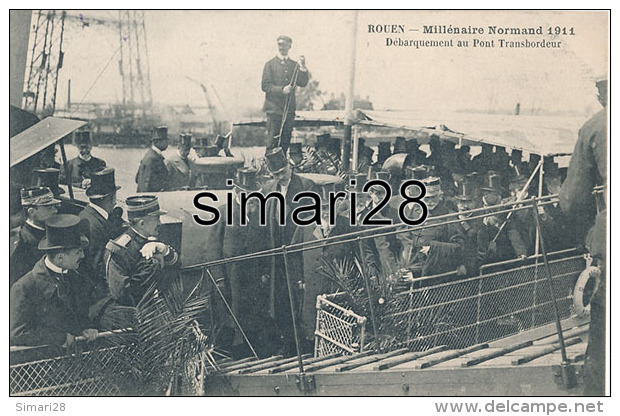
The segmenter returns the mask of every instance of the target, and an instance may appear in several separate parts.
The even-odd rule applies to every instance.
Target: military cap
[[[428,175],[427,169],[422,165],[418,166],[409,166],[405,168],[406,176],[406,180],[408,179],[412,179],[421,180],[427,177]]]
[[[51,190],[47,187],[32,187],[26,188],[20,190],[21,198],[21,204],[23,207],[34,206],[39,206],[56,205],[61,203],[61,200],[55,199]]]
[[[433,176],[422,179],[421,182],[425,185],[426,191],[426,196],[437,196],[443,194],[441,187],[441,181],[439,177],[431,177]]]
[[[277,37],[277,43],[285,42],[291,44],[292,44],[292,38],[288,36],[285,35],[281,35]]]
[[[126,200],[127,211],[129,220],[146,216],[158,216],[167,214],[167,211],[160,209],[157,196],[153,195],[138,195],[129,197]]]
[[[281,147],[277,147],[266,151],[265,158],[269,172],[273,174],[277,173],[285,169],[289,164],[289,163]]]
[[[38,250],[51,250],[75,248],[86,248],[90,244],[88,240],[81,231],[83,227],[80,223],[80,217],[70,214],[55,214],[46,220],[45,224],[46,234],[38,245]]]
[[[115,185],[115,172],[114,168],[108,167],[91,174],[91,183],[86,192],[87,196],[92,199],[102,198],[122,188]]]
[[[159,127],[155,127],[152,132],[152,139],[153,141],[158,140],[168,140],[168,128],[165,126],[161,126]]]

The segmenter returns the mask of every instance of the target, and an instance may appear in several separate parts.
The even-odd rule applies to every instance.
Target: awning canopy
[[[580,126],[585,122],[585,117],[563,117],[466,113],[427,114],[418,112],[355,110],[355,124],[363,126],[404,130],[410,132],[412,136],[417,138],[420,144],[428,143],[430,136],[434,134],[445,140],[449,140],[462,145],[478,145],[485,143],[510,149],[519,149],[525,152],[538,154],[545,156],[568,155],[572,153]],[[344,124],[344,111],[298,111],[296,117],[296,127],[336,126]],[[265,119],[251,119],[233,123],[233,126],[265,126]]]
[[[14,166],[33,155],[48,147],[87,123],[86,121],[52,117],[48,117],[29,128],[16,135],[10,139],[10,167]]]

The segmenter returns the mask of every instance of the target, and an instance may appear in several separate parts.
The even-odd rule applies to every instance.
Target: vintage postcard
[[[9,272],[10,396],[57,396],[48,405],[65,407],[64,396],[435,396],[425,410],[457,412],[465,404],[437,399],[443,396],[479,396],[476,411],[602,411],[603,401],[562,401],[561,396],[604,396],[610,393],[609,260],[608,162],[611,10],[72,10],[10,10]],[[544,409],[530,409],[526,396],[545,396]],[[15,411],[40,410],[21,398]]]

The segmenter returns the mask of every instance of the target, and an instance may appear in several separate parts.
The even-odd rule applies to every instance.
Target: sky
[[[346,92],[349,80],[353,25],[357,21],[355,68],[355,94],[372,100],[374,108],[429,111],[510,111],[520,102],[522,114],[540,114],[554,112],[573,112],[585,117],[598,109],[593,78],[606,72],[609,48],[608,39],[608,16],[605,12],[509,11],[370,11],[285,11],[199,11],[149,10],[144,13],[153,101],[162,104],[205,106],[206,100],[196,81],[206,84],[214,98],[213,87],[222,101],[221,107],[232,119],[260,109],[265,96],[259,87],[264,63],[276,54],[276,36],[286,34],[293,38],[292,59],[304,54],[312,76],[327,95]],[[59,75],[58,104],[61,108],[66,102],[67,82],[71,80],[71,102],[119,102],[122,98],[122,85],[118,70],[119,38],[117,28],[94,25],[83,27],[77,22],[67,25],[65,41],[65,63]],[[574,35],[489,35],[488,25],[500,27],[542,27],[545,33],[550,28],[573,28]],[[454,47],[421,48],[386,46],[386,38],[413,40],[453,40]],[[499,40],[562,41],[561,48],[515,49],[498,47]],[[423,26],[482,27],[486,33],[480,35],[423,34]],[[118,17],[118,11],[75,11],[71,14],[113,19]],[[404,28],[404,33],[370,33],[370,25],[396,25]],[[494,41],[493,48],[472,47],[473,40]],[[455,47],[458,40],[468,40],[468,47]]]

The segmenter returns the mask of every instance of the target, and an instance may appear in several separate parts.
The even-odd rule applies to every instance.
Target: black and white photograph
[[[151,397],[156,396],[295,397],[428,396],[420,413],[573,412],[611,412],[610,250],[608,202],[611,10],[302,10],[10,9],[9,14],[9,261],[9,394],[13,413],[67,411],[68,397]]]

